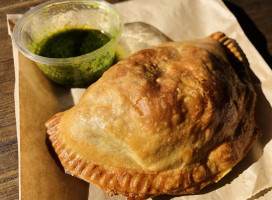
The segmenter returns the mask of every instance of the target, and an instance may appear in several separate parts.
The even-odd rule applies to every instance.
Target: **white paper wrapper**
[[[153,199],[198,200],[215,200],[222,199],[226,200],[257,199],[272,199],[272,122],[272,89],[272,71],[244,34],[235,17],[220,0],[138,0],[120,3],[115,5],[123,16],[125,23],[138,22],[142,22],[154,26],[171,39],[175,41],[203,37],[217,31],[221,31],[237,41],[245,53],[249,61],[252,70],[259,80],[254,81],[257,93],[256,118],[257,124],[263,132],[263,136],[255,143],[245,159],[241,162],[225,177],[218,183],[204,189],[201,194],[178,197],[162,196]],[[22,183],[26,182],[25,170],[21,170],[25,167],[24,157],[31,157],[30,152],[24,151],[24,126],[32,127],[38,122],[33,123],[22,119],[26,114],[19,108],[27,108],[26,111],[36,113],[37,117],[39,112],[43,112],[43,108],[38,108],[32,105],[22,104],[28,101],[20,100],[27,91],[31,95],[27,89],[31,88],[37,92],[42,89],[50,93],[50,98],[54,97],[52,111],[47,111],[47,115],[55,111],[64,109],[63,105],[69,105],[78,101],[84,90],[80,89],[72,89],[68,95],[70,102],[63,104],[63,102],[67,96],[67,92],[59,88],[54,89],[55,85],[45,81],[41,74],[35,71],[30,77],[38,83],[37,79],[41,78],[44,82],[37,85],[31,83],[31,79],[26,83],[22,83],[24,70],[21,70],[29,61],[20,58],[23,57],[14,48],[14,53],[16,80],[15,94],[17,127],[19,144],[22,143],[19,147],[20,166],[20,196],[24,195],[25,199],[30,199],[30,194],[34,197],[38,197],[37,193],[43,193],[42,199],[59,199],[55,196],[46,195],[51,187],[35,188],[37,181],[31,170],[27,171],[32,181],[32,185],[31,192],[24,190],[30,190],[26,187],[23,187]],[[125,199],[119,196],[109,197],[95,186],[90,185],[89,192],[89,200],[104,200],[108,199],[117,200]],[[48,172],[48,167],[40,171],[39,176],[45,179]],[[47,162],[48,166],[54,167],[55,164],[53,160]],[[58,184],[58,181],[62,181],[59,172],[55,175],[60,177],[53,184]],[[33,102],[37,102],[36,95],[31,96]],[[66,189],[55,189],[55,192],[62,192]],[[45,147],[39,154],[46,153]],[[40,137],[44,137],[45,131],[42,132]],[[68,180],[71,188],[73,181]],[[36,160],[31,160],[35,166]],[[43,106],[39,102],[36,106]],[[14,16],[9,16],[10,19],[14,19]],[[39,147],[35,146],[37,153]],[[69,199],[75,199],[73,196]]]

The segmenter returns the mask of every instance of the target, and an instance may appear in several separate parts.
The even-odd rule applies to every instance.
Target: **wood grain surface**
[[[14,69],[11,40],[7,28],[6,14],[23,13],[27,11],[31,7],[45,1],[43,0],[0,0],[0,200],[8,200],[19,199],[18,178],[18,151],[16,135],[15,109],[14,106],[14,88],[15,82]],[[272,0],[226,0],[225,3],[237,18],[248,37],[264,58],[270,67],[272,67]],[[114,3],[123,1],[125,0],[108,0],[109,2]]]

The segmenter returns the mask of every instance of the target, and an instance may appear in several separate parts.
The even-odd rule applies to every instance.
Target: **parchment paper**
[[[263,132],[263,136],[255,143],[245,159],[241,162],[221,181],[204,189],[201,194],[178,197],[162,196],[153,199],[197,200],[214,199],[235,200],[248,199],[271,199],[272,179],[272,92],[272,71],[246,37],[233,15],[220,0],[138,0],[120,3],[115,5],[123,16],[125,23],[136,22],[144,22],[155,27],[171,39],[176,41],[206,36],[216,31],[223,31],[230,37],[236,39],[247,56],[252,70],[257,77],[254,81],[257,94],[256,117],[257,123]],[[88,188],[85,183],[62,172],[49,152],[46,143],[44,122],[54,114],[70,107],[75,103],[85,90],[79,89],[65,89],[48,81],[36,67],[34,63],[23,56],[14,48],[14,57],[16,80],[15,93],[16,115],[19,149],[20,199],[87,199]],[[90,185],[89,192],[89,200],[124,199],[123,197],[109,197],[95,186]],[[16,20],[12,14],[8,18],[11,26],[12,20]]]

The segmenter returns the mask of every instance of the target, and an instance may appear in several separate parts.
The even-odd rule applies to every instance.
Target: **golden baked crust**
[[[254,141],[261,134],[256,127],[254,119],[254,108],[256,96],[248,74],[248,63],[245,56],[237,44],[222,33],[218,32],[206,38],[187,41],[165,43],[155,48],[140,51],[111,67],[97,82],[90,86],[81,98],[78,104],[69,110],[55,115],[46,124],[48,136],[66,172],[72,175],[93,183],[105,190],[111,195],[120,194],[132,199],[142,199],[162,194],[182,194],[195,193],[207,185],[219,180],[233,168],[246,154]]]

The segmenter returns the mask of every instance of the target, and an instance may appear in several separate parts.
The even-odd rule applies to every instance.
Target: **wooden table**
[[[24,13],[31,7],[43,2],[45,0],[0,0],[0,82],[0,199],[3,200],[19,199],[18,178],[18,151],[16,134],[15,110],[14,105],[14,88],[15,80],[11,41],[7,31],[6,14],[19,13]],[[226,0],[225,3],[236,16],[246,34],[264,58],[271,68],[272,66],[272,0]],[[107,0],[112,3],[119,2],[125,0]]]

